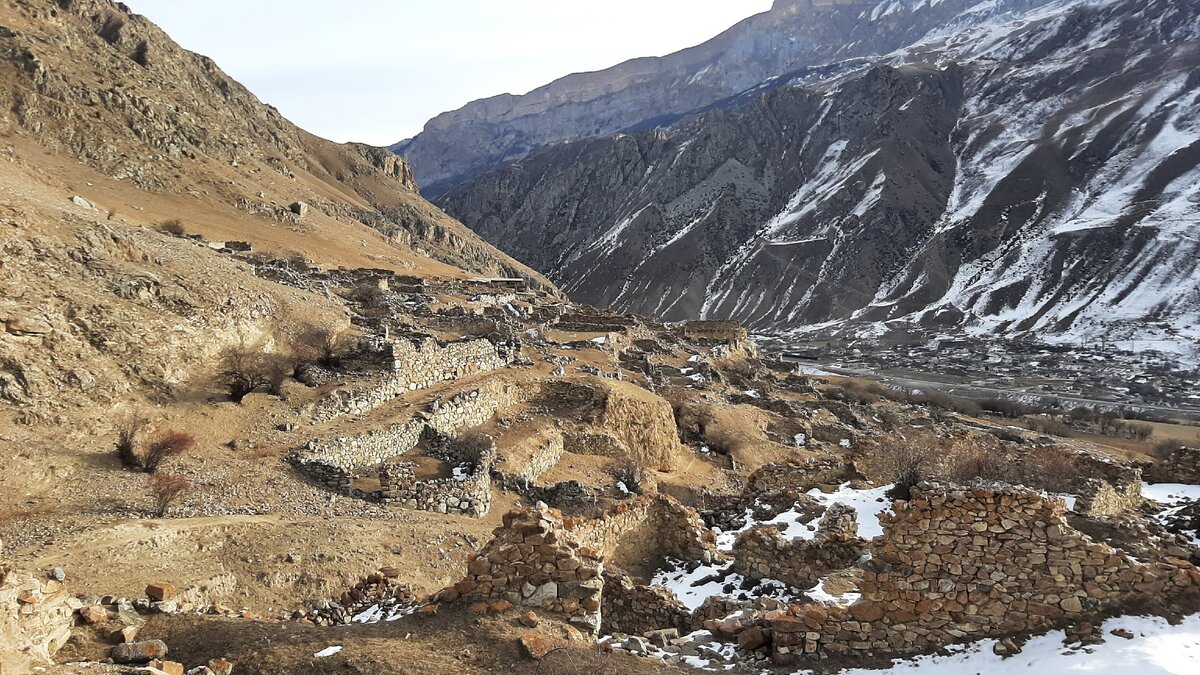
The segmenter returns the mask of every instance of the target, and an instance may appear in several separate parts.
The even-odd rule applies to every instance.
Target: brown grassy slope
[[[124,186],[194,199],[180,205],[172,217],[219,222],[197,231],[259,243],[279,243],[269,224],[296,225],[285,210],[293,201],[306,201],[321,211],[303,223],[290,245],[318,263],[341,264],[346,257],[336,241],[374,256],[354,263],[438,276],[473,274],[521,275],[546,284],[543,278],[493,248],[420,197],[405,162],[385,151],[357,144],[338,145],[303,132],[222,72],[211,59],[183,50],[150,21],[109,0],[1,0],[0,11],[0,133],[28,138],[56,154],[71,156]],[[380,238],[366,224],[389,236]],[[328,246],[336,255],[325,258]]]

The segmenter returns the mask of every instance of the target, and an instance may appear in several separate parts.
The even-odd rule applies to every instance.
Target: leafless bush
[[[875,382],[848,379],[841,382],[829,392],[832,398],[838,398],[852,403],[867,404],[877,403],[880,399],[891,397],[891,392],[880,384]]]
[[[938,462],[938,455],[934,448],[918,440],[910,440],[900,437],[893,437],[881,442],[877,445],[874,459],[879,472],[890,482],[894,483],[894,487],[889,491],[889,496],[895,499],[908,499],[912,487],[934,475]]]
[[[241,403],[247,395],[262,388],[268,388],[272,393],[279,394],[289,370],[287,363],[279,357],[244,345],[228,349],[223,356],[218,379],[227,389],[232,402]]]
[[[311,325],[301,330],[297,340],[296,348],[297,356],[302,360],[314,362],[324,368],[334,368],[339,364],[340,358],[347,349],[348,345],[348,339],[346,335],[335,329],[327,326]]]
[[[950,480],[960,483],[969,483],[977,481],[993,482],[998,481],[1008,481],[1011,476],[1011,465],[1002,451],[974,444],[957,444],[942,456],[941,472]]]
[[[1025,426],[1029,429],[1038,433],[1056,436],[1063,438],[1069,438],[1076,435],[1075,430],[1072,426],[1060,420],[1049,417],[1031,417],[1025,420]]]
[[[619,483],[625,486],[626,490],[633,494],[643,494],[651,480],[645,468],[630,460],[626,460],[617,466],[613,471],[614,479]]]
[[[1060,491],[1066,486],[1071,484],[1077,476],[1078,469],[1074,455],[1068,451],[1058,448],[1044,448],[1030,452],[1024,457],[1011,479],[1010,482],[1023,484],[1040,489],[1052,491]]]
[[[1145,423],[1129,422],[1126,426],[1126,433],[1135,440],[1144,441],[1148,440],[1153,434],[1153,426]]]
[[[170,219],[159,223],[158,228],[162,232],[178,236],[185,236],[187,233],[186,229],[182,221],[178,219]]]
[[[171,505],[175,502],[192,486],[186,477],[178,475],[155,473],[148,477],[150,491],[155,505],[155,515],[160,518],[164,517]]]
[[[166,459],[182,454],[195,445],[195,437],[189,433],[177,431],[171,431],[160,436],[148,446],[141,460],[141,464],[144,470],[149,473],[155,473]]]
[[[137,437],[147,425],[147,419],[134,415],[123,421],[118,428],[118,437],[116,447],[116,455],[123,466],[133,469],[142,469],[142,462],[137,453]]]

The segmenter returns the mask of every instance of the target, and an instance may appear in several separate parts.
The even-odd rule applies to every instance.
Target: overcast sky
[[[769,0],[470,0],[126,0],[133,10],[149,17],[186,48],[213,57],[223,69],[304,129],[335,140],[390,144],[417,133],[429,118],[479,98],[502,93],[522,93],[569,73],[601,69],[633,57],[666,54],[701,42],[748,16],[770,8]]]

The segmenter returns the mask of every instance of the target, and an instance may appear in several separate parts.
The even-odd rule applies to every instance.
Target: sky
[[[125,0],[134,11],[150,18],[186,48],[212,57],[222,69],[304,129],[339,142],[358,141],[385,146],[417,134],[428,119],[480,98],[503,93],[521,94],[569,73],[602,69],[633,57],[662,55],[703,42],[746,17],[770,8],[771,0],[478,0]]]

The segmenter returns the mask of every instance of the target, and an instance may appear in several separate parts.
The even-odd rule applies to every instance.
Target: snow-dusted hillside
[[[873,333],[914,326],[973,333],[1032,334],[1051,340],[1133,339],[1180,352],[1200,343],[1200,4],[1192,0],[1064,0],[1017,17],[989,13],[989,2],[891,55],[791,73],[720,109],[670,128],[566,144],[493,172],[447,195],[445,207],[508,252],[546,272],[576,299],[671,319],[695,317],[740,319],[759,332],[784,333],[839,329]]]

